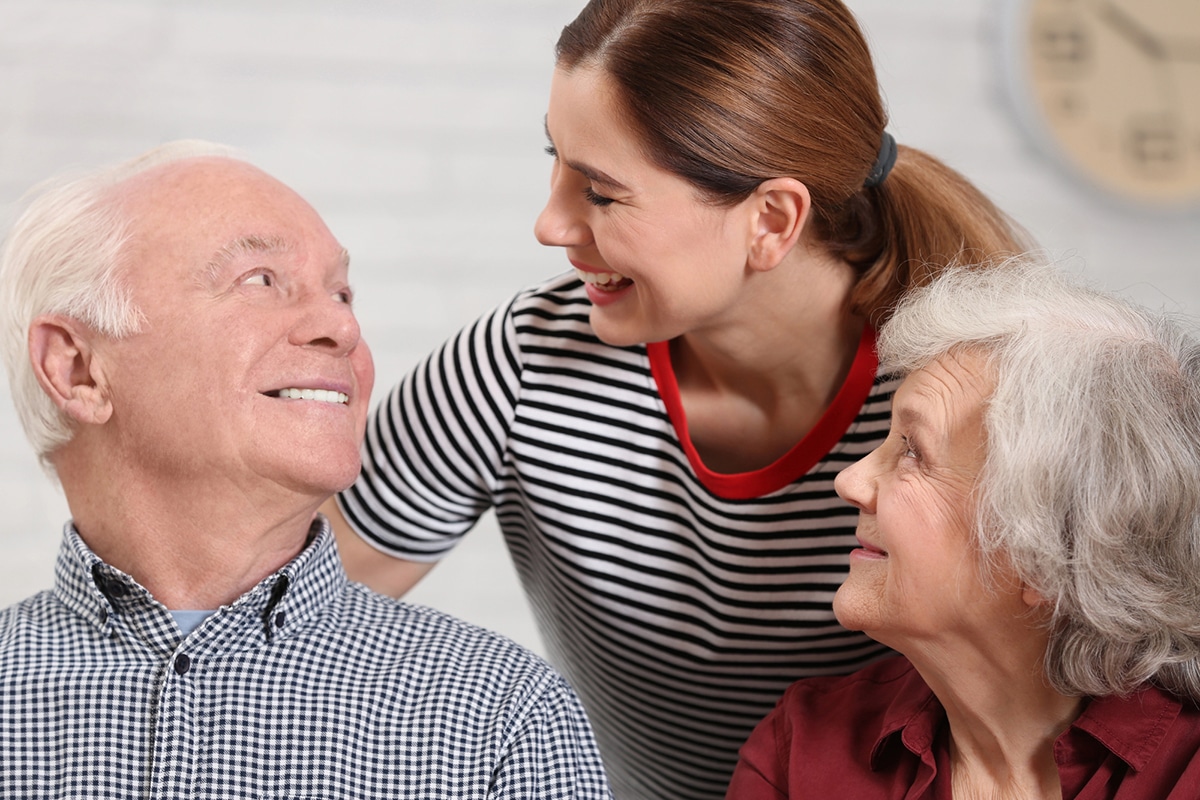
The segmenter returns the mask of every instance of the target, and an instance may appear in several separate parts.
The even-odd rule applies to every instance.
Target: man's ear
[[[29,353],[35,375],[41,387],[59,409],[72,419],[83,424],[104,424],[112,415],[112,406],[100,361],[96,356],[90,338],[97,335],[76,320],[60,315],[40,315],[31,323],[28,339]]]
[[[811,208],[811,197],[806,185],[792,178],[771,178],[759,185],[751,197],[753,220],[752,238],[748,261],[750,268],[765,271],[775,268],[798,242],[808,219]]]

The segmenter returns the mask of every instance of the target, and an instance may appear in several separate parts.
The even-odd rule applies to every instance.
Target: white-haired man
[[[574,693],[543,661],[507,641],[434,612],[385,599],[346,579],[319,503],[354,480],[373,376],[371,359],[352,310],[347,255],[312,208],[282,183],[213,147],[179,142],[115,168],[44,189],[16,223],[0,263],[5,357],[19,415],[41,459],[60,479],[72,514],[57,563],[55,587],[0,613],[0,796],[13,797],[604,798],[610,796],[590,729]]]

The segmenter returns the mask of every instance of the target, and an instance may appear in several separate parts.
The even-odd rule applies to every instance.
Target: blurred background
[[[564,271],[564,256],[539,246],[531,233],[550,175],[542,124],[557,32],[581,9],[584,0],[174,0],[0,0],[0,221],[7,230],[23,191],[50,174],[122,160],[169,139],[201,138],[229,144],[307,197],[352,255],[357,313],[377,361],[377,397],[441,340],[524,285]],[[968,176],[1030,231],[1066,267],[1148,305],[1200,316],[1200,213],[1141,211],[1095,191],[1056,166],[1018,124],[1008,87],[1000,31],[1019,0],[848,0],[872,44],[896,139],[935,154]],[[53,561],[68,511],[60,492],[38,467],[12,410],[5,381],[0,422],[0,607],[51,585]],[[541,647],[498,532],[490,517],[409,596],[502,632],[537,650]]]

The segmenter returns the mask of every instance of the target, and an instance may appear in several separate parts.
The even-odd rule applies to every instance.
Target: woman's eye
[[[558,155],[556,148],[552,144],[548,144],[544,149],[544,152],[551,157],[557,159]]]
[[[907,437],[902,436],[901,438],[903,450],[903,457],[915,459],[919,458],[919,455],[912,443],[911,443]]]
[[[333,296],[337,301],[349,305],[351,305],[353,301],[353,294],[351,290],[345,289],[334,293]]]
[[[589,203],[600,207],[607,206],[615,201],[611,198],[606,197],[597,193],[589,186],[583,190],[585,197]]]

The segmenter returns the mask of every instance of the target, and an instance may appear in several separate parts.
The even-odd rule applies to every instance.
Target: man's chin
[[[356,460],[351,464],[340,465],[330,462],[319,463],[303,470],[297,469],[295,464],[288,474],[280,475],[276,483],[295,494],[298,502],[309,503],[314,501],[322,503],[337,493],[350,487],[358,477],[360,470],[360,463]]]

